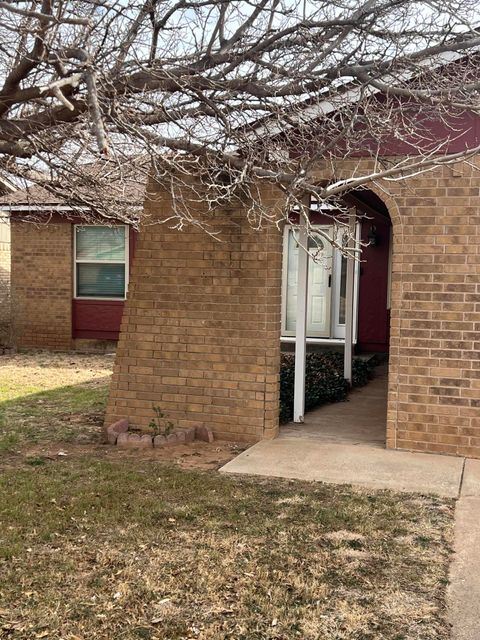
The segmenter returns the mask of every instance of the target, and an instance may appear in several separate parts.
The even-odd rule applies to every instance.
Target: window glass
[[[91,226],[79,226],[75,228],[76,239],[76,297],[82,298],[124,298],[126,293],[126,226],[111,227]]]
[[[125,227],[112,227],[84,226],[76,228],[76,260],[95,261],[99,260],[104,261],[125,261]]]
[[[95,263],[97,264],[81,263],[77,263],[77,296],[82,297],[123,298],[125,295],[125,265],[121,264]]]
[[[339,296],[339,317],[338,321],[341,326],[345,324],[346,298],[346,279],[347,265],[347,261],[346,257],[342,254],[341,261],[340,289]]]

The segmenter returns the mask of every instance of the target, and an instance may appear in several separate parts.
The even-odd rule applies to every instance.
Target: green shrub
[[[309,353],[306,357],[306,369],[305,410],[307,411],[323,404],[341,401],[345,399],[348,393],[350,386],[343,376],[343,354],[336,352],[324,352],[320,353]],[[294,388],[294,372],[295,358],[294,354],[282,354],[281,358],[280,381],[280,422],[284,423],[293,420]],[[353,387],[365,385],[371,377],[374,364],[372,362],[354,359],[353,364]]]

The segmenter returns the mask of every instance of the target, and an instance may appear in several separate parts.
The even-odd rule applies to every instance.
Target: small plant
[[[163,435],[166,437],[172,432],[174,428],[174,423],[167,419],[166,414],[161,410],[160,406],[156,405],[151,405],[155,415],[154,416],[149,423],[149,427],[153,432],[154,435]]]
[[[27,458],[25,462],[27,465],[34,466],[42,466],[46,464],[46,460],[44,457],[38,456],[40,457],[33,457]]]

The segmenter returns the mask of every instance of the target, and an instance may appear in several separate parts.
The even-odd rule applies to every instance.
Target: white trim
[[[334,100],[326,98],[322,101],[313,105],[307,105],[298,114],[298,122],[304,123],[329,114],[338,110],[339,106],[355,102],[359,100],[361,96],[368,97],[382,92],[371,85],[364,87],[360,86],[356,85],[342,93],[336,94]],[[467,49],[463,49],[459,51],[447,51],[428,57],[416,62],[416,67],[423,67],[436,68],[456,61],[466,56],[470,50],[479,50],[478,45]],[[251,133],[247,133],[247,137],[255,137],[264,135],[273,136],[299,125],[297,123],[284,123],[280,125],[275,121],[270,121],[267,116],[265,120],[250,126]],[[379,78],[380,82],[396,81],[407,81],[415,76],[415,71],[408,70],[394,77],[387,73]],[[347,86],[352,80],[345,78],[343,84]],[[332,89],[325,89],[326,94]],[[341,86],[342,82],[338,81],[338,86]]]
[[[315,331],[307,334],[307,343],[316,343],[312,340],[318,340],[317,344],[335,344],[336,339],[339,344],[344,344],[345,326],[338,323],[339,313],[339,302],[341,269],[341,254],[338,250],[333,248],[332,256],[331,283],[330,326],[330,336],[320,335],[315,335]],[[281,315],[281,338],[285,343],[290,341],[285,338],[293,338],[290,342],[295,342],[295,331],[286,331],[286,306],[288,279],[288,241],[292,225],[286,224],[284,228],[282,264],[282,292]],[[357,341],[358,327],[358,315],[360,280],[360,267],[359,262],[355,260],[354,277],[354,312],[353,335],[354,345]],[[361,223],[357,221],[356,232],[357,247],[360,240]],[[329,227],[333,225],[312,224],[312,230],[319,227]]]
[[[306,337],[306,344],[333,345],[344,345],[346,341],[342,338],[324,338]],[[294,336],[280,336],[280,343],[296,343],[296,337]],[[356,344],[356,338],[353,342],[353,344]]]
[[[73,227],[74,240],[73,238],[73,299],[78,300],[120,301],[126,300],[128,291],[129,281],[129,234],[130,226],[125,224],[108,225],[94,224],[75,224]],[[77,235],[76,230],[80,227],[97,227],[102,228],[123,227],[125,235],[125,258],[123,261],[117,260],[77,260],[76,255],[76,241]],[[77,296],[77,271],[76,267],[77,263],[82,264],[123,264],[125,269],[125,293],[124,297],[111,297],[89,296]]]
[[[78,207],[74,208],[67,206],[54,204],[46,205],[26,205],[1,205],[0,210],[9,211],[36,211],[41,210],[46,212],[55,211],[84,211],[88,210],[88,207]]]
[[[310,257],[307,250],[308,240],[308,236],[307,229],[302,215],[300,224],[299,233],[298,267],[297,284],[296,329],[295,354],[294,381],[294,403],[293,420],[297,423],[303,423],[305,410],[305,386],[306,364],[306,337],[307,321],[308,299],[308,283],[309,261]]]
[[[79,206],[73,207],[51,203],[53,204],[37,205],[22,204],[18,205],[0,205],[0,211],[42,211],[46,212],[65,211],[81,212],[82,211],[88,211],[91,209],[86,206]],[[133,210],[143,211],[143,207],[139,205],[129,207]],[[120,223],[110,225],[112,226],[118,226],[118,224],[124,224],[120,222]],[[97,225],[100,226],[109,226],[107,225]]]
[[[125,264],[127,260],[111,260],[107,259],[103,260],[97,260],[91,259],[93,260],[83,259],[76,259],[76,263],[83,264]],[[75,225],[78,226],[101,226],[99,225]],[[118,226],[123,226],[121,225],[115,225]]]

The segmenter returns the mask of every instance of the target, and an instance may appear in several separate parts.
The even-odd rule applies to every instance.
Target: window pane
[[[99,264],[77,263],[77,297],[91,297],[122,298],[125,296],[125,264]]]
[[[339,307],[339,317],[338,321],[340,325],[345,325],[346,297],[346,279],[347,265],[347,261],[346,257],[342,255],[341,260],[341,269],[340,284]]]
[[[325,247],[324,242],[322,238],[319,234],[314,234],[308,237],[308,248],[316,258],[321,257],[321,253],[322,253]],[[318,252],[318,257],[317,255]]]
[[[297,288],[298,272],[298,247],[292,231],[290,229],[288,236],[288,248],[287,269],[286,310],[285,329],[288,331],[295,331],[296,323]]]
[[[76,256],[77,260],[110,260],[125,261],[125,227],[106,227],[84,226],[82,227],[76,227]]]

